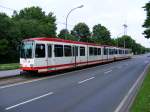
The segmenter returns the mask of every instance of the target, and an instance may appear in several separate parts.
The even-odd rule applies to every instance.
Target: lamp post
[[[82,5],[79,6],[74,8],[70,10],[66,17],[66,29],[67,31],[67,26],[68,18],[71,12],[79,8],[82,8],[84,6]]]
[[[124,36],[127,35],[127,26],[128,28],[127,24],[123,24],[124,32]],[[126,48],[126,43],[124,38],[124,48]]]

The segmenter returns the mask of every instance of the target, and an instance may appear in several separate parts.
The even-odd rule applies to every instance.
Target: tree
[[[50,11],[50,13],[46,15],[44,11],[42,11],[42,9],[38,7],[29,7],[31,8],[27,8],[23,9],[19,12],[14,11],[14,15],[13,13],[12,17],[8,17],[6,14],[2,13],[0,13],[0,58],[3,59],[1,62],[9,62],[18,61],[19,57],[19,54],[18,47],[22,39],[24,39],[34,37],[44,37],[42,36],[49,37],[55,37],[56,35],[56,17]]]
[[[60,38],[65,39],[67,33],[68,35],[69,33],[69,31],[67,29],[63,29],[59,31],[61,32],[58,34],[59,39]]]
[[[145,35],[145,38],[150,38],[150,0],[147,4],[146,2],[146,5],[143,7],[146,12],[146,16],[147,14],[146,19],[144,22],[143,27],[146,28],[143,34]]]
[[[86,42],[90,40],[90,38],[89,40],[91,33],[90,35],[90,31],[88,25],[87,25],[84,23],[78,23],[78,24],[74,26],[73,31],[72,29],[71,34],[79,38],[80,41],[82,41]]]
[[[135,40],[131,38],[131,37],[127,35],[124,35],[116,39],[117,42],[119,47],[124,47],[124,42],[125,44],[125,48],[128,48],[133,50],[131,51],[135,54],[142,54],[146,52],[146,48],[139,44],[135,42]]]
[[[8,38],[9,34],[8,35],[11,25],[12,27],[12,22],[10,17],[9,17],[4,13],[0,13],[0,39],[7,38]]]
[[[132,48],[135,43],[135,39],[134,41],[130,36],[126,35],[125,35],[121,36],[121,37],[116,39],[117,42],[119,47],[124,47],[124,43],[125,44],[125,48]]]
[[[45,13],[40,7],[29,7],[31,8],[26,8],[22,10],[18,13],[14,12],[12,20],[13,19],[16,23],[17,21],[19,25],[20,23],[19,27],[21,30],[21,32],[23,36],[23,38],[33,37],[42,36],[51,37],[55,37],[56,35],[56,25],[55,20],[56,22],[56,17],[50,12],[47,16]]]
[[[2,59],[1,62],[3,62],[7,60],[7,57],[9,60],[9,52],[8,52],[10,48],[10,45],[9,44],[11,39],[10,38],[10,33],[12,25],[12,22],[10,17],[9,17],[4,13],[0,13],[0,59]]]
[[[108,29],[100,24],[98,24],[94,26],[93,29],[93,36],[92,37],[95,43],[106,44],[110,44],[111,42],[110,31],[109,33]]]
[[[115,46],[117,46],[118,42],[117,44],[117,39],[112,38],[111,41],[110,45]]]
[[[78,38],[75,36],[69,33],[70,32],[66,29],[62,29],[58,35],[58,38],[66,39],[67,40],[71,40],[78,41]]]
[[[34,6],[29,8],[25,8],[21,10],[20,9],[19,15],[15,10],[13,16],[15,19],[19,19],[18,20],[23,18],[27,20],[29,19],[42,20],[45,18],[45,12],[43,11],[42,10],[40,7],[34,7]]]

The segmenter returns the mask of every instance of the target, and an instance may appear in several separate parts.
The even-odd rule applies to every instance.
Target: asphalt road
[[[10,85],[4,86],[0,86],[0,112],[113,112],[118,106],[124,97],[135,82],[141,74],[150,61],[150,57],[147,57],[147,55],[142,55],[144,56],[139,56],[135,58],[117,62],[85,69],[57,75],[46,78],[39,79],[32,81]]]

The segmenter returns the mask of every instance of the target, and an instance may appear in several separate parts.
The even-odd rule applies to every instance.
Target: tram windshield
[[[33,56],[33,42],[22,42],[20,52],[21,50],[20,55],[20,57],[23,58],[32,58]]]

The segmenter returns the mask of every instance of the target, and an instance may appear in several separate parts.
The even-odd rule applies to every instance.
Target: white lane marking
[[[107,74],[111,72],[113,71],[111,70],[110,70],[103,73]]]
[[[78,82],[78,84],[80,84],[90,80],[95,78],[96,77],[93,77],[86,79]]]
[[[114,68],[114,66],[107,69],[103,69],[106,71],[108,71]]]
[[[140,75],[136,81],[130,89],[123,99],[115,110],[114,112],[120,112],[122,108],[125,104],[130,95],[138,84],[139,82],[142,78],[146,71],[150,65],[149,63],[145,68],[144,70]]]
[[[53,92],[49,92],[49,93],[42,95],[38,97],[32,98],[34,99],[27,100],[25,101],[12,106],[5,108],[5,110],[9,110],[13,108],[17,107],[24,104],[34,101],[39,99],[53,94]]]

